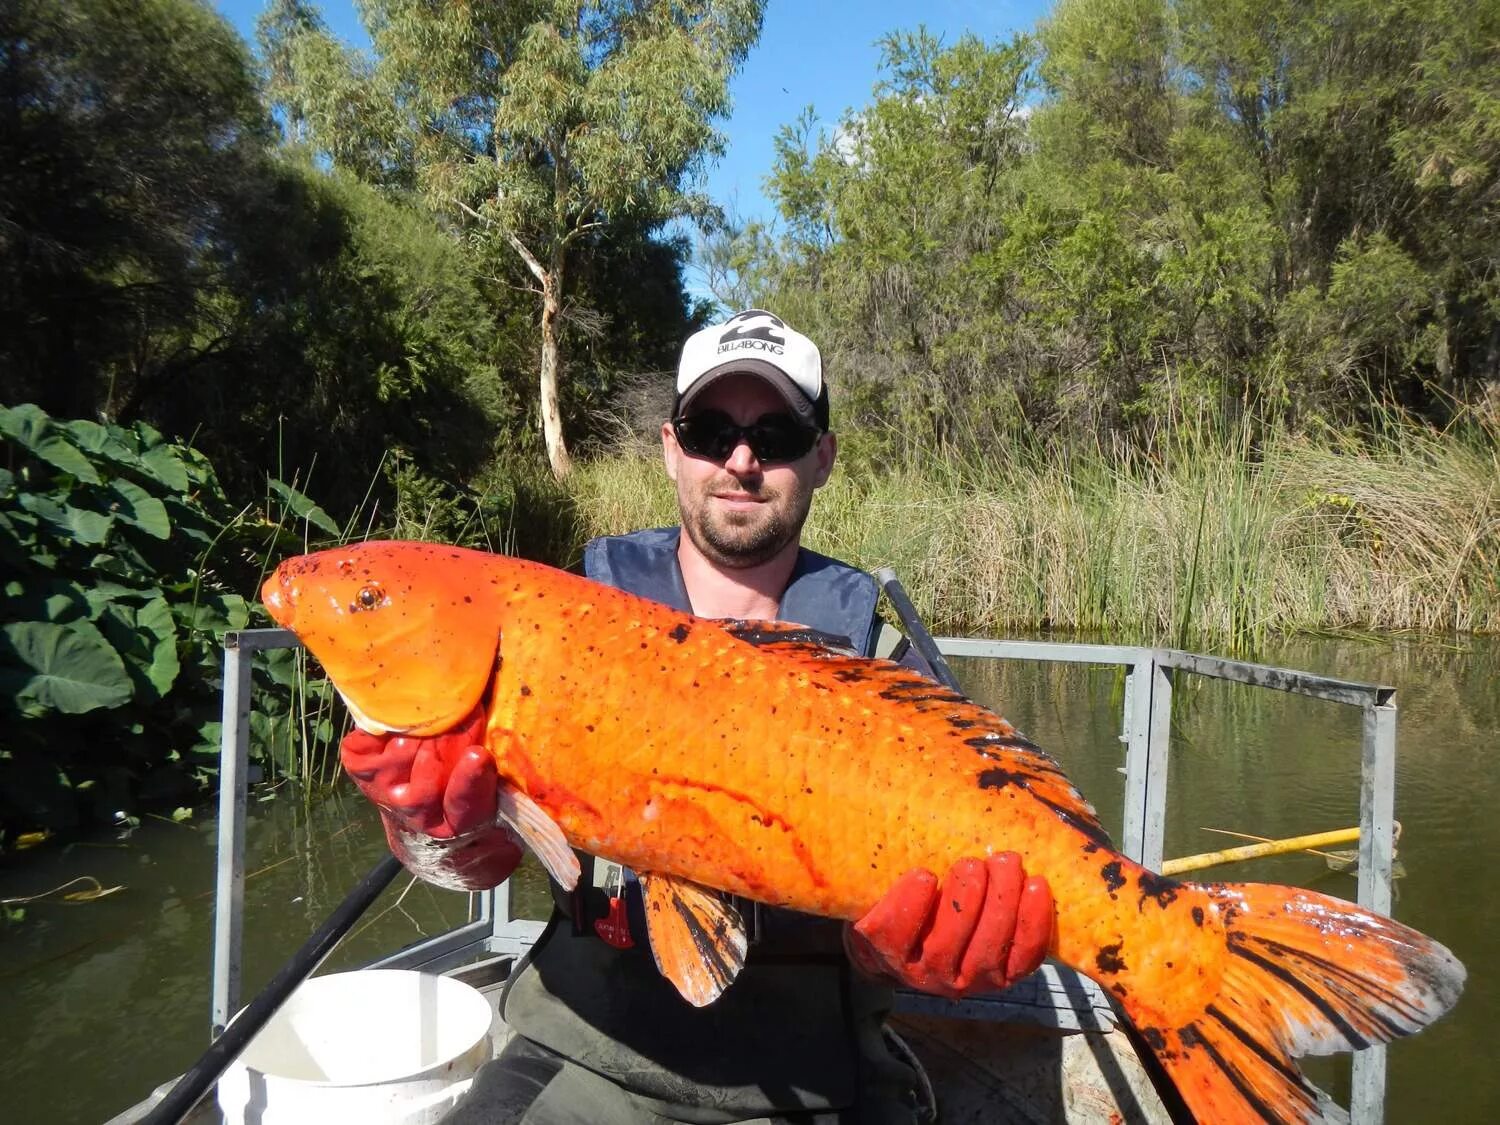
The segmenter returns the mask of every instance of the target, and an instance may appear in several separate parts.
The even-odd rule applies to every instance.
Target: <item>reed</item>
[[[1087,447],[1056,456],[1020,442],[989,457],[915,456],[881,471],[838,471],[814,506],[807,543],[868,568],[893,566],[935,629],[988,636],[1047,629],[1235,652],[1253,651],[1268,635],[1310,632],[1500,630],[1500,443],[1493,428],[1444,433],[1395,420],[1360,440],[1285,435],[1253,443],[1237,435],[1197,434],[1143,455]],[[672,494],[655,454],[625,453],[583,465],[569,484],[583,532],[592,535],[675,522]]]

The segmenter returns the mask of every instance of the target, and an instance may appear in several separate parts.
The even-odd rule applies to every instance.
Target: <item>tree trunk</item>
[[[542,277],[543,305],[541,326],[540,403],[544,440],[550,466],[555,478],[561,482],[571,472],[572,462],[565,442],[560,414],[558,380],[559,358],[558,329],[562,268],[559,262]]]

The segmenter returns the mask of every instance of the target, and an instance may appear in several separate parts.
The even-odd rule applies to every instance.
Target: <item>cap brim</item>
[[[691,387],[678,398],[676,413],[679,417],[686,413],[698,398],[719,381],[735,375],[747,375],[756,377],[771,386],[785,402],[795,417],[807,425],[820,429],[814,402],[782,371],[771,363],[751,357],[744,357],[720,365],[710,369],[695,380]]]

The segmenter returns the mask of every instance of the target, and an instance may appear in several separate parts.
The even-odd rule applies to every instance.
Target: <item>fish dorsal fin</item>
[[[731,636],[754,646],[778,649],[803,649],[810,655],[840,655],[854,657],[859,655],[848,637],[786,622],[744,619],[725,619],[719,622]]]
[[[566,890],[571,891],[576,886],[581,870],[579,861],[557,823],[524,792],[502,781],[499,787],[497,806],[498,817],[511,827],[521,839],[537,856],[551,877]]]
[[[672,982],[684,999],[698,1008],[713,1002],[733,980],[743,966],[747,948],[746,926],[737,911],[715,892],[677,876],[657,873],[640,873],[639,878],[642,889],[651,948],[660,972]]]
[[[721,621],[728,634],[758,648],[808,663],[808,671],[832,677],[839,691],[864,694],[911,709],[926,732],[938,731],[943,740],[977,756],[976,771],[980,785],[997,788],[1014,785],[1027,791],[1064,821],[1103,845],[1109,840],[1092,806],[1073,786],[1054,759],[998,715],[905,666],[887,660],[861,657],[848,648],[846,640],[800,625],[761,621]]]

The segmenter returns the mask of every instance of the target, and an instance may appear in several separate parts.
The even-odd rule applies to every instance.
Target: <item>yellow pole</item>
[[[1356,841],[1359,836],[1359,827],[1350,828],[1269,841],[1253,845],[1182,857],[1165,861],[1161,868],[1161,875],[1175,875],[1233,862]]]
[[[1201,830],[1235,837],[1260,843],[1270,843],[1274,842],[1271,838],[1240,832],[1203,826]],[[1311,854],[1319,856],[1332,861],[1342,861],[1345,857],[1333,853],[1310,849],[1305,849]]]

